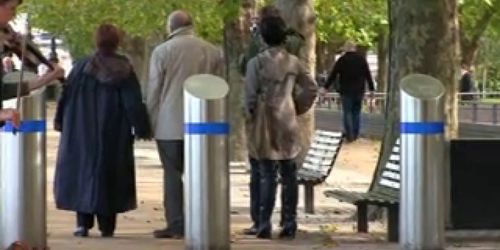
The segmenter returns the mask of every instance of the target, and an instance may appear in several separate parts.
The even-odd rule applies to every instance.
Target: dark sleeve
[[[325,89],[329,89],[332,84],[336,81],[338,76],[339,76],[340,70],[342,66],[343,60],[343,56],[336,61],[338,62],[335,62],[334,66],[330,74],[327,79],[324,87]]]
[[[54,129],[57,131],[61,132],[63,123],[64,111],[66,104],[68,98],[70,85],[63,85],[62,88],[62,92],[59,98],[57,103],[56,112],[54,120]]]
[[[72,69],[69,74],[65,82],[62,86],[62,91],[57,103],[56,112],[54,120],[54,130],[61,132],[62,130],[64,115],[65,108],[70,97],[69,97],[73,87],[75,85],[74,81],[76,81],[85,64],[86,64],[87,59],[75,62]]]
[[[135,72],[132,72],[128,79],[123,83],[120,94],[127,118],[133,127],[135,136],[142,139],[150,139],[152,136],[151,127],[148,116],[145,104],[143,103],[142,98],[141,90],[139,82]]]
[[[374,86],[374,84],[369,67],[367,60],[364,58],[362,58],[363,62],[363,69],[366,81],[367,81],[368,85],[369,92],[370,91],[375,91]]]

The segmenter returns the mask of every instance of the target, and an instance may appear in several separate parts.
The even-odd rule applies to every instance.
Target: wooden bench
[[[394,146],[389,160],[381,170],[377,169],[370,187],[366,193],[358,192],[353,192],[342,190],[331,190],[325,191],[325,196],[337,199],[342,202],[347,202],[357,206],[357,226],[358,232],[367,233],[368,231],[368,205],[373,205],[387,208],[388,212],[388,240],[392,242],[398,241],[399,229],[399,214],[400,176],[400,154],[399,139]]]
[[[304,185],[305,195],[305,212],[310,214],[314,213],[314,186],[323,183],[329,175],[333,167],[343,141],[341,132],[332,132],[320,130],[316,130],[311,144],[301,168],[298,170],[297,177],[299,184]]]

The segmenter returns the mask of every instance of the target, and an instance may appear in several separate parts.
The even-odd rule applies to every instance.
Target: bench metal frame
[[[357,208],[357,231],[363,233],[368,233],[368,205],[373,205],[387,208],[388,241],[397,242],[399,238],[399,211],[400,181],[401,177],[400,170],[400,154],[399,139],[393,147],[393,150],[389,160],[381,170],[377,168],[369,190],[366,192],[354,192],[342,190],[331,190],[325,191],[325,195],[339,200],[339,201],[354,204]]]
[[[314,186],[323,183],[330,174],[341,148],[343,142],[342,133],[338,132],[333,132],[320,130],[316,130],[313,140],[310,146],[301,168],[298,170],[297,177],[299,184],[304,185],[304,194],[305,213],[314,214]]]

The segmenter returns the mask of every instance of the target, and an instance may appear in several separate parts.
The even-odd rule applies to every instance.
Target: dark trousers
[[[358,96],[342,95],[341,99],[342,101],[343,119],[345,137],[350,141],[355,140],[359,137],[360,129],[360,117],[362,105],[363,96]]]
[[[253,223],[252,227],[259,228],[259,212],[260,208],[259,204],[260,200],[260,182],[261,184],[260,175],[260,169],[259,167],[260,163],[256,158],[249,157],[250,165],[250,211],[251,219]],[[281,227],[283,224],[285,214],[283,208],[281,211],[281,218],[279,224]],[[285,193],[283,191],[281,194],[281,204],[284,208]]]
[[[259,161],[251,157],[250,158],[250,174],[251,172],[250,179],[250,212],[251,218],[253,222],[253,226],[258,229],[259,212],[259,208],[260,186],[260,178],[259,165]]]
[[[97,217],[98,225],[101,232],[109,233],[113,233],[116,227],[116,214],[110,215],[102,215],[96,214],[98,215],[82,213],[77,212],[77,226],[89,229],[93,228],[94,224],[94,216]]]
[[[272,230],[271,217],[275,205],[277,182],[277,174],[279,170],[282,181],[282,210],[281,223],[283,227],[283,230],[294,231],[297,229],[297,224],[296,220],[297,214],[298,189],[297,176],[297,169],[295,160],[283,160],[279,161],[267,160],[261,160],[259,166],[260,181],[259,204],[259,209],[258,232],[269,232]]]
[[[165,217],[170,230],[184,234],[184,193],[182,177],[184,170],[184,144],[182,140],[157,140],[157,144],[161,161],[164,169],[164,199]]]

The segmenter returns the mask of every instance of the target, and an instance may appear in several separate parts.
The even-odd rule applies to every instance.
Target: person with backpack
[[[260,177],[258,169],[258,161],[252,149],[254,147],[247,141],[247,145],[249,153],[250,170],[251,174],[250,181],[250,212],[253,223],[251,227],[244,230],[243,233],[247,235],[254,235],[257,233],[259,212],[259,205],[258,205],[260,189]],[[252,37],[246,52],[242,57],[240,63],[240,74],[245,75],[248,62],[269,46],[263,42],[259,26],[259,22],[258,18],[252,27]],[[285,31],[285,38],[284,47],[289,53],[298,57],[301,50],[305,44],[305,39],[301,34],[294,30],[287,27]],[[280,11],[273,5],[268,5],[261,8],[259,12],[259,19],[261,20],[267,17],[280,17]],[[247,125],[247,139],[251,135]]]
[[[248,62],[245,89],[245,108],[247,115],[247,124],[249,147],[257,164],[252,171],[257,171],[258,180],[252,179],[252,182],[258,182],[256,202],[259,208],[255,222],[257,238],[270,239],[272,231],[271,218],[275,202],[277,183],[277,173],[279,169],[282,182],[282,230],[279,235],[280,238],[294,239],[297,228],[297,220],[296,222],[298,191],[296,158],[302,149],[300,142],[300,130],[297,118],[311,108],[317,96],[317,86],[306,66],[302,64],[298,58],[287,51],[285,47],[287,35],[285,22],[279,16],[270,16],[262,19],[259,25],[260,31],[267,48]]]

